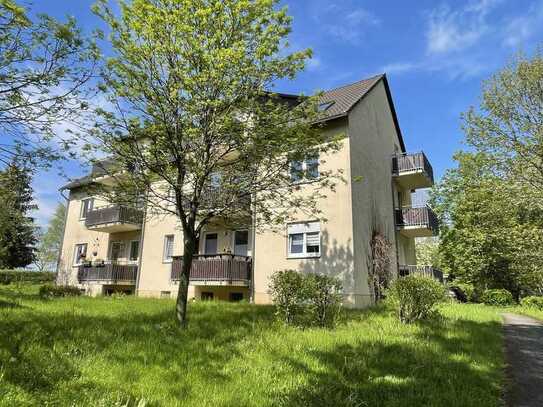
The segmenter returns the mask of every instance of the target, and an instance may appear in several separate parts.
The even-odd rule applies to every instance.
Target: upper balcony
[[[396,225],[402,235],[410,238],[421,237],[427,237],[437,235],[439,228],[439,222],[437,217],[431,208],[427,206],[421,207],[404,207],[400,209],[396,209]]]
[[[189,282],[198,285],[225,285],[248,286],[251,279],[252,263],[251,257],[228,254],[219,254],[207,255],[204,254],[200,255],[195,255],[192,263]],[[182,256],[174,256],[171,268],[171,281],[179,281],[182,270]]]
[[[90,210],[86,213],[85,224],[88,229],[111,233],[124,232],[129,231],[140,230],[142,226],[143,216],[142,210],[135,208],[131,208],[123,206],[114,205]]]
[[[432,165],[430,165],[429,161],[423,152],[408,154],[409,153],[395,154],[392,159],[392,167],[393,175],[397,182],[402,188],[411,190],[421,188],[431,187],[434,182]]]

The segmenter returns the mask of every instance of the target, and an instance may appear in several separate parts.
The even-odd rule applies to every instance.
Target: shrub
[[[487,305],[502,306],[513,305],[513,299],[512,295],[508,290],[504,289],[488,289],[483,292],[481,297],[481,301]]]
[[[313,325],[333,327],[338,317],[341,307],[341,283],[337,278],[316,274],[305,274],[292,270],[276,271],[271,277],[270,286],[270,292],[276,308],[276,315],[287,324]]]
[[[323,327],[333,327],[337,321],[341,308],[342,293],[341,295],[342,285],[339,279],[328,276],[316,274],[310,274],[304,277],[307,286],[306,289],[307,299],[310,309],[310,323]]]
[[[458,282],[454,282],[450,284],[450,289],[455,293],[456,299],[462,302],[476,302],[476,292],[475,287],[471,284]]]
[[[444,301],[446,297],[444,286],[437,281],[431,278],[411,275],[405,277],[401,277],[395,280],[388,292],[390,301],[396,306],[400,321],[404,323],[410,323],[418,320],[427,318],[430,314],[433,308],[440,302]]]
[[[8,285],[13,282],[19,282],[39,284],[39,283],[44,284],[42,283],[54,282],[56,277],[56,273],[50,272],[41,272],[21,270],[0,270],[0,284]]]
[[[278,271],[272,274],[269,287],[273,302],[276,307],[276,315],[287,324],[292,324],[300,313],[307,296],[304,281],[304,275],[293,270],[284,270]]]
[[[39,296],[43,298],[63,297],[72,296],[81,296],[81,291],[78,287],[72,286],[62,286],[46,285],[42,285],[39,290]]]
[[[537,309],[543,311],[543,297],[539,296],[530,296],[523,298],[521,301],[521,305],[524,307]]]

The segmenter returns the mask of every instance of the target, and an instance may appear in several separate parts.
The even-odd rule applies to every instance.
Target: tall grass
[[[0,286],[0,382],[0,405],[67,405],[225,406],[496,406],[499,401],[503,367],[500,317],[494,309],[473,305],[445,305],[442,310],[443,317],[426,323],[407,325],[400,324],[391,312],[383,308],[346,312],[344,320],[336,330],[290,328],[275,322],[271,307],[213,302],[191,304],[189,310],[190,321],[187,331],[179,331],[173,316],[174,303],[170,300],[127,298],[69,298],[44,301],[38,299],[33,290],[14,291]]]

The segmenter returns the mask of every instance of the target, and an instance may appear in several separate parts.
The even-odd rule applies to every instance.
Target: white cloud
[[[420,64],[416,63],[408,62],[398,62],[394,63],[391,63],[383,66],[379,71],[392,74],[400,73],[404,73],[420,69],[421,68]]]
[[[449,5],[443,4],[430,12],[428,16],[428,26],[426,34],[428,54],[440,54],[449,53],[466,49],[478,43],[485,35],[491,31],[491,28],[487,22],[487,15],[503,0],[480,0],[470,2],[463,8],[452,9]]]
[[[538,5],[533,4],[525,15],[521,15],[514,18],[509,21],[506,26],[504,35],[503,44],[508,47],[512,47],[516,48],[524,45],[527,40],[532,37],[540,31],[543,24],[543,2]]]
[[[338,40],[355,44],[367,33],[368,29],[377,27],[381,24],[381,20],[372,12],[364,8],[353,6],[353,4],[344,2],[331,3],[322,1],[316,1],[312,3],[313,14],[312,17],[328,35]]]

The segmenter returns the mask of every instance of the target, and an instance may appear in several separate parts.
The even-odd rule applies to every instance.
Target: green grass
[[[141,405],[154,406],[499,406],[503,373],[503,362],[500,318],[496,310],[478,305],[450,304],[442,307],[443,317],[426,323],[402,325],[384,308],[348,312],[337,330],[289,328],[275,322],[271,307],[225,303],[196,303],[189,306],[190,324],[186,331],[179,331],[173,318],[173,300],[128,298],[72,298],[43,301],[37,298],[33,289],[15,290],[0,286],[0,405],[81,406]]]
[[[520,314],[524,315],[543,321],[543,311],[531,307],[515,306],[516,307],[507,308],[506,311],[508,312]]]

